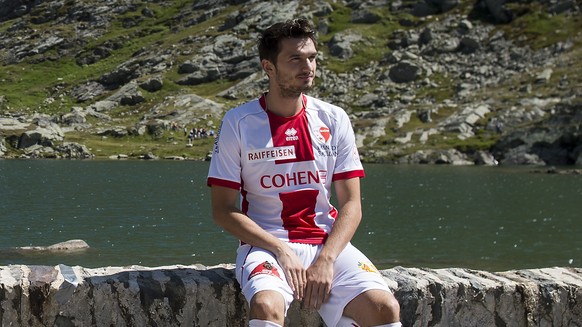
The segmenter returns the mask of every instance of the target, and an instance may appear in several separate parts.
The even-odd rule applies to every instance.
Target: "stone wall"
[[[124,267],[89,268],[64,266],[34,266],[13,265],[0,267],[0,326],[56,326],[61,327],[84,326],[246,326],[247,305],[240,293],[231,265],[214,266]],[[442,269],[396,268],[381,271],[401,304],[403,326],[582,326],[582,268],[555,268],[520,270],[495,273],[458,268]],[[298,303],[293,303],[288,315],[286,326],[323,326],[316,312],[301,309]]]

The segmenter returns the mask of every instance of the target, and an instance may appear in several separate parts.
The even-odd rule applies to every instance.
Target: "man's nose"
[[[315,61],[311,59],[307,59],[303,61],[302,68],[305,71],[312,71],[315,66]]]

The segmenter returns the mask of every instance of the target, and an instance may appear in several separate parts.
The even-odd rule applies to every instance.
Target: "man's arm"
[[[236,206],[236,202],[238,198],[238,191],[230,188],[214,185],[211,188],[212,211],[214,222],[240,240],[245,243],[265,249],[273,253],[283,269],[289,284],[293,290],[296,298],[303,299],[306,278],[305,271],[301,262],[297,256],[286,243],[283,242],[263,229],[251,219],[239,210]]]
[[[307,270],[307,286],[305,292],[305,299],[304,303],[306,307],[319,309],[322,303],[327,301],[331,288],[331,283],[333,276],[333,265],[337,257],[340,253],[351,240],[358,227],[362,217],[360,191],[360,178],[350,178],[352,179],[340,180],[334,182],[335,191],[338,202],[338,208],[339,214],[336,219],[332,229],[317,259]]]

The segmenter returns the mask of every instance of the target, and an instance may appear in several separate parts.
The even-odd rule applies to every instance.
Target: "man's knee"
[[[273,321],[282,324],[284,317],[285,305],[283,296],[279,293],[275,291],[261,291],[254,295],[250,304],[250,319],[257,319]]]
[[[366,294],[370,296],[370,301],[375,304],[376,312],[379,317],[384,317],[388,318],[388,322],[392,322],[400,320],[400,307],[398,302],[392,293],[381,291],[373,291]],[[374,315],[374,312],[370,313]]]
[[[400,319],[400,307],[398,302],[392,293],[379,290],[370,290],[358,296],[347,305],[344,311],[344,315],[351,317],[355,320],[364,325],[378,325],[387,323],[398,322]]]
[[[392,293],[389,293],[387,297],[386,304],[386,309],[388,314],[399,319],[400,313],[400,307],[399,303]]]

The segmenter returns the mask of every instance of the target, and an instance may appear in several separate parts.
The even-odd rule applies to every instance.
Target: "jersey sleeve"
[[[240,134],[238,131],[237,122],[228,112],[223,119],[214,144],[212,155],[207,181],[207,186],[217,185],[227,187],[238,190],[241,188],[241,159]]]
[[[355,136],[349,117],[346,112],[340,109],[342,111],[338,116],[337,130],[336,135],[338,135],[338,154],[336,164],[332,178],[332,181],[344,179],[357,178],[355,177],[361,178],[365,177],[363,166],[360,160],[359,153],[356,145]]]

